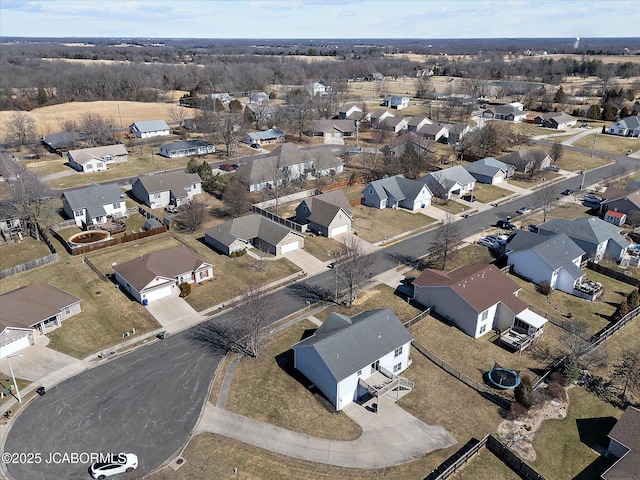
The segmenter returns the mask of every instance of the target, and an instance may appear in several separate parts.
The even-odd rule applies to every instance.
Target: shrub
[[[560,368],[561,374],[565,376],[566,380],[565,384],[568,385],[572,384],[578,377],[579,372],[576,355],[572,353],[567,355],[564,359]]]
[[[180,290],[180,294],[179,296],[183,298],[188,296],[191,292],[191,285],[188,283],[184,282],[179,285]]]
[[[550,284],[546,281],[542,281],[538,286],[538,290],[540,294],[545,295],[547,296],[551,294],[552,290]]]
[[[562,386],[566,386],[566,378],[562,373],[558,372],[553,372],[549,377],[549,383],[556,383]]]
[[[532,392],[532,385],[529,376],[523,376],[521,379],[520,384],[515,388],[514,393],[516,401],[521,405],[528,410],[532,407],[533,403]]]
[[[527,416],[528,412],[527,408],[522,405],[519,403],[512,403],[510,407],[510,418],[514,420],[522,418]]]
[[[560,399],[562,400],[566,399],[566,393],[564,387],[558,383],[553,382],[548,384],[548,391],[551,396],[556,399]]]

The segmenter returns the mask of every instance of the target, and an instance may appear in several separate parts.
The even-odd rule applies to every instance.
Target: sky
[[[338,38],[358,39],[367,38],[503,38],[640,37],[640,11],[637,0],[375,0],[58,0],[0,0],[0,36],[41,37],[128,37],[151,38],[251,38],[262,39],[285,38],[321,39]]]

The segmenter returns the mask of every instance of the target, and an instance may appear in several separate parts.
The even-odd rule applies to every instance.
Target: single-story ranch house
[[[158,136],[165,136],[170,134],[170,129],[164,120],[152,120],[150,121],[143,121],[135,122],[129,127],[130,133],[134,134],[138,138],[148,138]]]
[[[268,144],[284,142],[285,138],[285,133],[281,130],[274,128],[267,130],[245,134],[243,138],[243,143],[251,145],[256,144],[260,145],[263,144]]]
[[[139,302],[145,305],[149,302],[179,293],[179,284],[184,283],[194,284],[213,279],[213,265],[186,247],[180,246],[153,252],[113,266],[117,283]]]
[[[256,214],[250,214],[215,226],[205,231],[205,243],[221,253],[230,256],[234,252],[243,250],[252,246],[272,255],[277,256],[304,247],[304,236],[266,218]]]
[[[187,156],[194,156],[215,153],[216,149],[214,144],[198,139],[176,142],[165,144],[159,146],[160,154],[161,155],[168,158],[177,158]]]
[[[69,159],[69,165],[80,172],[94,172],[107,170],[109,164],[127,162],[128,158],[128,152],[126,148],[123,144],[115,144],[111,145],[74,150],[67,151],[67,156]]]
[[[338,411],[371,391],[370,387],[388,382],[389,390],[402,389],[411,390],[414,385],[397,375],[404,371],[411,363],[409,355],[413,338],[390,308],[366,311],[352,317],[332,312],[313,335],[293,345],[294,359],[294,367],[314,383]]]
[[[0,295],[0,358],[3,358],[35,343],[34,333],[36,330],[43,334],[52,329],[61,325],[62,321],[81,312],[80,303],[81,299],[49,284],[23,286],[4,294]]]

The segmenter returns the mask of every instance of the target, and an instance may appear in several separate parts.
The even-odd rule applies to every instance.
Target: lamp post
[[[581,170],[582,176],[582,178],[580,188],[581,192],[584,189],[585,177],[586,172],[585,171],[584,167],[583,166]]]
[[[7,358],[9,366],[10,371],[16,391],[18,402],[21,403],[21,397],[17,383],[15,377],[12,367],[10,359],[13,357],[17,357],[21,358],[24,356],[21,354],[17,354],[15,355],[11,355],[7,356]]]

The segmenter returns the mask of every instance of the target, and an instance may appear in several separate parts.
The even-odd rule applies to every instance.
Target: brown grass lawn
[[[361,205],[352,208],[353,219],[352,228],[357,231],[358,235],[370,243],[374,243],[397,236],[409,231],[429,225],[436,220],[419,213],[411,213],[402,209],[377,209]]]
[[[36,240],[30,236],[23,234],[23,240],[19,242],[17,240],[10,244],[1,243],[0,248],[0,271],[18,265],[52,254],[44,242]]]
[[[610,464],[597,454],[592,448],[606,448],[608,441],[606,436],[623,412],[602,401],[581,388],[575,387],[569,390],[569,405],[567,416],[560,420],[546,420],[534,438],[533,445],[537,453],[537,460],[531,464],[539,473],[549,479],[562,480],[586,480],[598,478]]]
[[[544,182],[552,181],[561,177],[561,175],[557,173],[550,171],[544,171],[537,174],[531,179],[520,174],[517,174],[509,179],[508,182],[513,185],[518,187],[525,188],[531,188]]]
[[[439,199],[432,202],[432,206],[436,207],[440,209],[453,215],[459,214],[469,209],[469,207],[465,204],[451,200],[447,201],[446,203]]]
[[[622,155],[626,155],[629,151],[634,152],[640,149],[640,140],[637,138],[628,138],[605,134],[601,134],[599,129],[597,136],[592,135],[586,136],[573,143],[573,146],[587,148],[593,148],[598,151],[602,151]],[[595,148],[593,147],[595,139]]]
[[[450,478],[456,480],[518,480],[520,477],[504,463],[486,448],[482,448],[463,468]]]
[[[576,201],[564,202],[560,203],[554,208],[548,211],[547,216],[547,221],[556,218],[565,218],[571,220],[576,218],[591,217],[590,209],[584,205],[576,199]],[[523,224],[538,224],[543,223],[544,213],[540,210],[534,210],[533,212],[518,217],[517,221]]]
[[[587,154],[568,150],[564,150],[563,156],[556,164],[560,169],[571,171],[582,171],[583,169],[588,171],[612,163],[611,159],[595,155],[593,157]]]
[[[513,192],[495,185],[492,185],[476,183],[474,189],[473,194],[476,198],[478,202],[483,203],[490,203],[502,198],[506,197],[512,194]]]
[[[0,372],[0,390],[4,391],[6,387],[9,388],[14,385],[12,376],[8,373]],[[20,378],[16,378],[16,382],[19,390],[20,390],[22,400],[25,402],[25,400],[23,392],[26,387],[32,383],[31,381],[22,379]],[[8,395],[0,399],[0,408],[11,399],[13,399],[13,395]],[[15,388],[11,391],[15,396]],[[15,406],[19,406],[16,403]],[[15,415],[15,409],[14,412]]]
[[[358,438],[362,432],[359,426],[343,413],[327,410],[308,389],[308,380],[294,371],[292,345],[302,339],[304,332],[317,329],[314,323],[304,320],[271,337],[257,359],[247,358],[242,360],[235,373],[226,407],[230,411],[301,433],[334,440],[352,440]]]
[[[334,252],[340,251],[343,245],[339,241],[320,236],[314,236],[306,235],[304,241],[305,243],[304,250],[323,262],[331,260],[333,257]]]
[[[546,128],[541,127],[534,124],[524,123],[519,123],[515,124],[509,124],[511,130],[519,134],[528,136],[529,137],[545,135],[550,135],[556,133],[562,133],[564,130],[557,130]]]
[[[129,299],[110,282],[103,282],[87,265],[82,263],[81,258],[70,258],[56,263],[4,279],[0,284],[0,292],[4,293],[23,285],[32,285],[49,283],[82,299],[82,312],[64,321],[61,327],[49,333],[50,347],[78,358],[83,358],[90,354],[107,348],[122,341],[122,333],[134,329],[138,335],[161,327],[146,311],[140,304]]]

